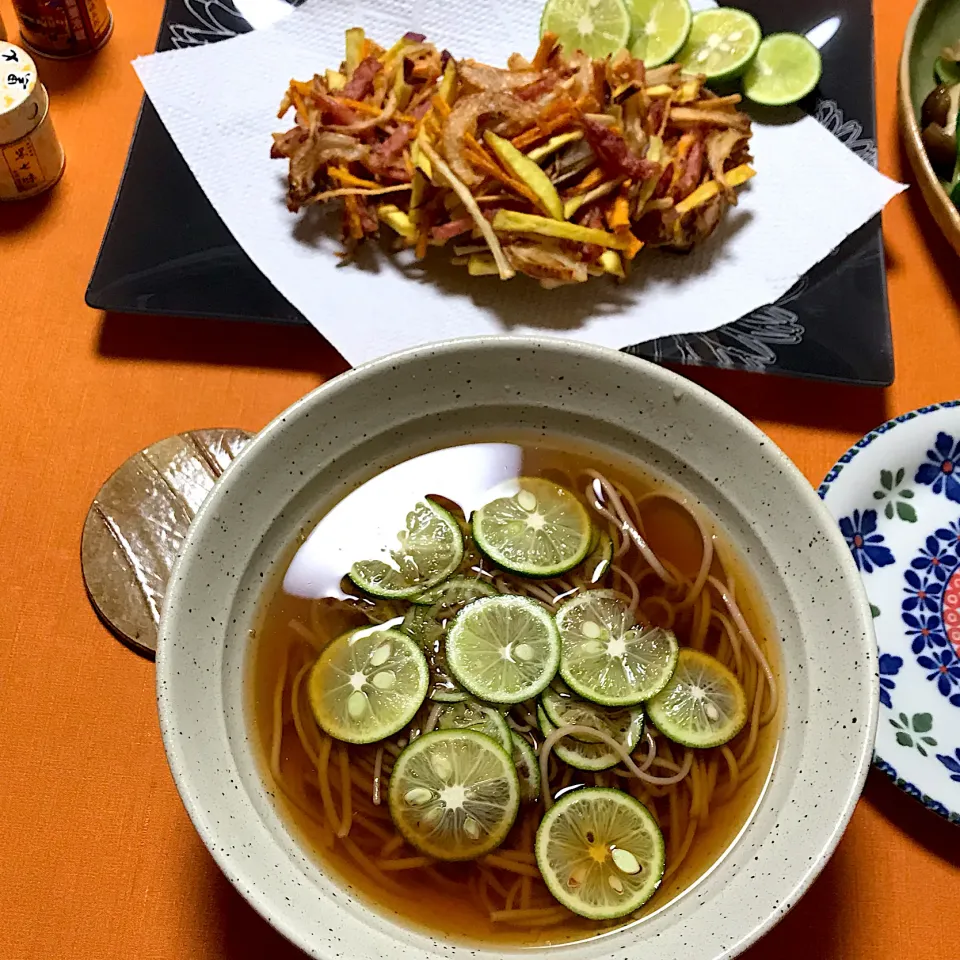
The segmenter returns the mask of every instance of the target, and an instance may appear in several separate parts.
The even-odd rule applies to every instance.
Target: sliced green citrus
[[[692,73],[704,74],[708,80],[719,81],[732,79],[740,75],[748,66],[757,52],[762,36],[761,29],[755,18],[745,11],[728,7],[720,7],[700,11],[693,15],[690,33],[677,59]]]
[[[540,22],[540,35],[550,32],[556,34],[567,55],[579,49],[592,58],[603,58],[628,46],[631,32],[630,13],[624,0],[547,0]]]
[[[598,583],[609,570],[613,559],[613,545],[611,539],[607,533],[599,531],[589,554],[582,563],[584,574],[588,582],[592,584]]]
[[[511,730],[511,738],[513,749],[512,756],[518,775],[520,787],[521,801],[534,802],[539,798],[540,788],[540,774],[538,757],[529,742],[517,733]]]
[[[438,731],[416,738],[398,757],[390,777],[389,806],[394,823],[409,843],[429,856],[446,861],[471,860],[488,853],[503,842],[514,822],[519,808],[520,788],[514,763],[502,747],[486,736],[469,731]]]
[[[676,666],[678,651],[677,639],[671,631],[636,626],[634,618],[625,602],[612,590],[589,590],[566,602],[558,610],[556,618],[561,637],[560,675],[571,689],[582,697],[605,706],[627,706],[639,703],[655,695],[667,684]]]
[[[560,639],[553,617],[540,603],[527,597],[503,595],[476,600],[466,605],[455,618],[449,629],[446,641],[447,663],[460,684],[481,699],[496,703],[517,703],[537,695],[549,684],[556,674],[560,658]]]
[[[628,915],[643,905],[660,886],[665,866],[665,848],[662,835],[652,815],[639,801],[622,791],[602,788],[587,788],[565,794],[543,818],[536,837],[536,854],[539,868],[552,895],[563,905],[578,915],[597,920],[613,919]]]
[[[496,595],[496,591],[488,582],[474,578],[454,578],[429,589],[413,600],[413,604],[404,617],[402,629],[419,643],[425,654],[430,668],[430,686],[428,696],[435,701],[454,702],[466,699],[468,695],[457,682],[447,664],[445,641],[448,622],[464,604],[477,597]]]
[[[755,57],[743,78],[743,91],[749,99],[759,104],[771,106],[782,106],[798,102],[806,96],[815,88],[821,77],[822,63],[818,49],[804,36],[791,33],[778,33],[766,37],[760,45]]]
[[[614,708],[600,706],[580,698],[562,684],[555,682],[541,694],[541,703],[548,718],[555,727],[570,726],[583,726],[598,729],[622,744],[629,753],[634,750],[643,732],[644,712],[641,706]],[[587,742],[595,742],[595,738],[575,734],[576,739]]]
[[[441,707],[436,724],[437,729],[446,730],[471,730],[488,736],[508,751],[512,752],[512,741],[510,729],[502,714],[494,708],[469,698],[461,701],[444,703]]]
[[[324,649],[310,673],[308,687],[310,705],[319,726],[336,739],[353,743],[371,743],[388,737],[402,729],[413,718],[423,701],[428,688],[428,669],[425,657],[417,645],[406,635],[396,630],[371,627],[352,631],[337,638]]]
[[[454,577],[410,598],[415,605],[436,606],[433,615],[441,617],[449,611],[451,617],[461,605],[478,598],[497,595],[497,591],[488,581],[473,577]]]
[[[581,562],[589,551],[593,528],[585,507],[572,492],[547,480],[536,478],[518,478],[518,491],[510,496],[498,498],[476,511],[472,519],[472,530],[475,541],[484,554],[500,567],[531,577],[551,577],[564,573]]]
[[[743,728],[747,715],[747,706],[744,691],[732,672],[710,655],[691,649],[682,649],[674,675],[664,690],[647,703],[648,715],[659,731],[672,740],[688,747],[707,748],[721,745],[732,739]]]
[[[349,572],[350,579],[363,590],[375,596],[391,598],[406,598],[418,595],[447,577],[458,568],[463,556],[463,539],[460,527],[455,517],[433,501],[426,499],[418,502],[407,516],[405,529],[398,533],[399,546],[390,552],[391,563],[380,559],[366,559],[354,563]]]
[[[571,736],[558,740],[552,749],[557,757],[568,765],[580,770],[596,772],[612,768],[621,761],[619,754],[605,743],[599,742],[585,742]],[[551,722],[542,705],[538,703],[537,714],[539,726],[544,737],[549,737],[557,728]]]
[[[633,56],[644,61],[645,67],[652,68],[671,61],[685,44],[691,28],[692,14],[688,0],[631,0],[632,26],[633,41],[630,49]]]
[[[445,643],[446,629],[443,623],[432,616],[431,607],[421,606],[411,606],[404,617],[401,629],[419,645],[427,660],[429,671],[428,697],[434,701],[453,702],[465,699],[469,696],[456,681],[448,667],[445,652]]]

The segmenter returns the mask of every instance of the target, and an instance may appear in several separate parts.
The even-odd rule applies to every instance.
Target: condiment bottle
[[[20,22],[22,43],[34,53],[51,58],[71,58],[94,52],[107,42],[113,30],[113,18],[105,0],[13,0],[14,9]]]
[[[62,175],[65,164],[64,154],[49,116],[49,100],[46,88],[39,80],[34,62],[26,51],[5,41],[0,41],[0,201],[30,198],[45,191],[57,183]]]

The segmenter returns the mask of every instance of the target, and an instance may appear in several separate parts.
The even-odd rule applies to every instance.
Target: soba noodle
[[[572,921],[575,936],[592,927],[556,904],[543,882],[532,850],[537,823],[558,792],[580,785],[617,785],[645,804],[666,835],[667,859],[664,887],[680,874],[700,835],[715,830],[726,806],[769,761],[757,755],[761,733],[777,716],[779,701],[776,678],[766,655],[736,598],[746,592],[718,553],[710,525],[684,497],[659,488],[636,494],[626,485],[592,469],[561,479],[570,490],[580,490],[599,527],[611,536],[613,563],[599,583],[585,582],[575,570],[565,578],[533,581],[481,567],[475,554],[466,558],[463,573],[483,576],[500,592],[528,595],[553,608],[585,586],[616,590],[640,622],[674,629],[683,645],[710,652],[735,674],[748,697],[749,714],[745,729],[730,743],[714,749],[694,751],[670,742],[648,724],[638,747],[631,753],[607,734],[590,727],[562,725],[544,738],[539,732],[535,703],[515,704],[506,716],[510,727],[537,750],[542,782],[548,785],[538,805],[526,804],[503,847],[465,867],[438,863],[411,848],[395,830],[383,801],[394,761],[417,729],[367,748],[338,743],[318,729],[305,698],[305,676],[325,643],[337,635],[328,624],[330,601],[312,601],[307,625],[299,619],[289,620],[287,646],[274,669],[269,721],[268,768],[281,794],[318,828],[321,846],[337,851],[382,892],[402,901],[427,885],[441,883],[471,904],[480,904],[489,924],[526,930],[535,938]],[[699,554],[684,571],[675,560],[655,553],[650,511],[669,508],[682,513],[700,537]],[[621,761],[611,770],[591,774],[554,761],[553,748],[567,738],[579,736],[605,743]],[[404,603],[359,598],[339,603],[340,610],[381,624],[403,613]],[[435,728],[442,705],[427,703],[421,729],[425,733]],[[295,753],[311,775],[293,776]]]

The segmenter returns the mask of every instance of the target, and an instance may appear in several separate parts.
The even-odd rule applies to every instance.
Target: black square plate
[[[306,320],[262,275],[232,237],[201,190],[149,101],[144,100],[120,188],[87,293],[88,305],[109,311],[306,324]],[[879,216],[849,237],[779,301],[709,333],[673,337],[625,347],[630,353],[656,360],[777,373],[870,385],[890,385],[894,372],[880,220]],[[815,27],[834,36],[822,47],[824,71],[820,86],[805,106],[844,143],[870,163],[876,163],[872,0],[810,0],[800,5],[775,0],[738,0],[739,5],[754,13],[767,33],[784,30],[806,33]],[[252,29],[242,12],[252,17],[265,0],[168,0],[156,49],[163,50],[218,41]]]

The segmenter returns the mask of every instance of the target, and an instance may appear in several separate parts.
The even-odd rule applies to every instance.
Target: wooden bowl
[[[923,101],[936,84],[934,77],[934,63],[942,48],[960,41],[960,0],[919,0],[907,28],[899,67],[898,102],[900,127],[909,160],[925,200],[936,221],[955,250],[960,255],[960,213],[950,200],[929,161],[922,143],[919,120]]]

